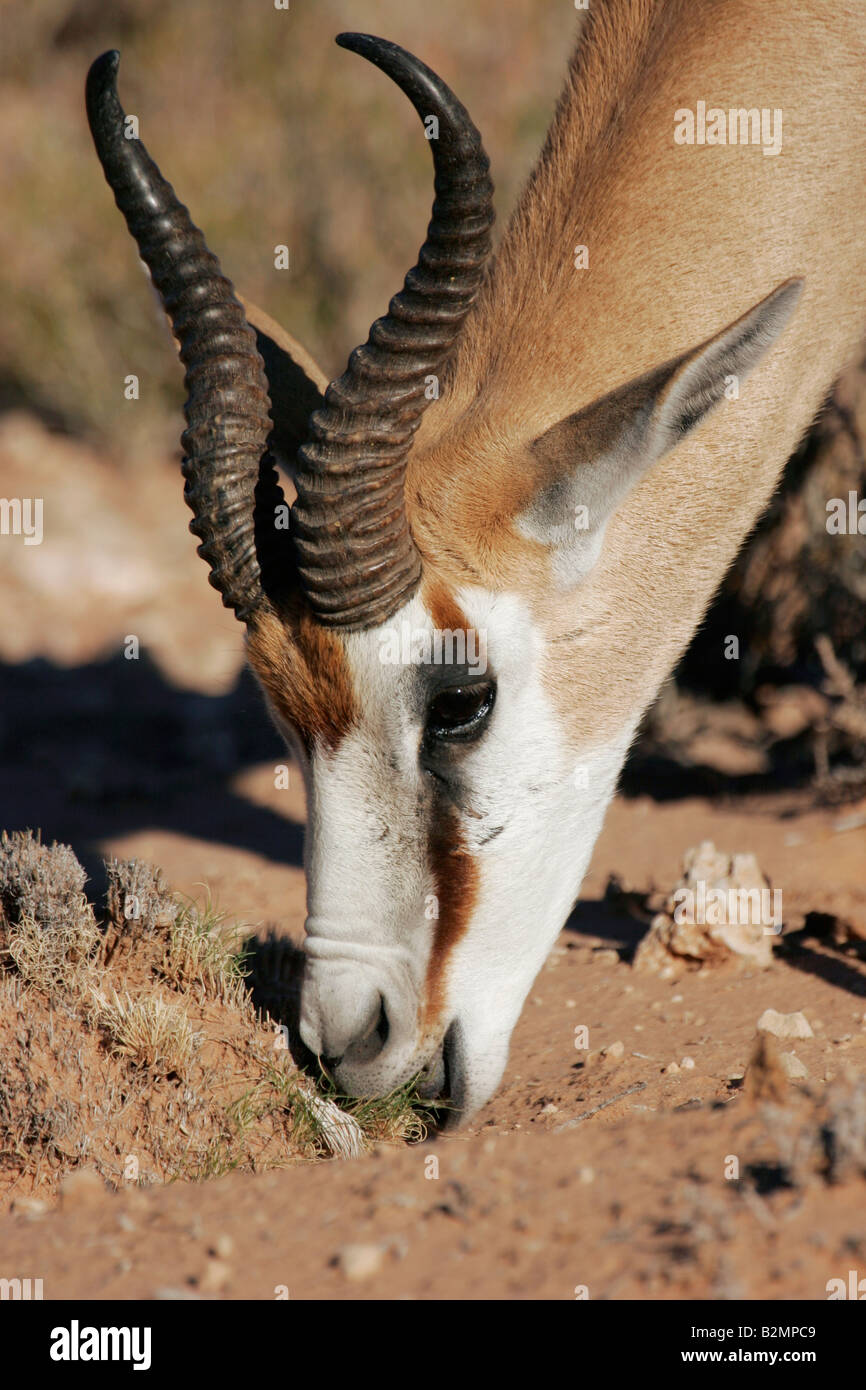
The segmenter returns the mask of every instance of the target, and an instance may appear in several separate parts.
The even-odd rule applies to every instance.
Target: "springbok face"
[[[296,753],[306,778],[308,918],[300,1033],[350,1094],[384,1094],[421,1071],[428,1094],[447,1089],[457,1117],[469,1117],[489,1098],[501,1078],[513,1028],[529,989],[576,896],[641,708],[636,701],[600,736],[585,711],[563,706],[560,650],[579,661],[593,581],[610,519],[641,478],[722,400],[730,380],[742,380],[776,339],[796,303],[800,282],[789,281],[718,335],[539,431],[498,419],[476,389],[465,421],[425,429],[409,455],[434,380],[447,388],[452,349],[481,282],[490,244],[492,188],[478,134],[464,109],[441,80],[403,49],[368,36],[343,35],[338,42],[371,59],[402,87],[423,119],[436,114],[436,204],[419,261],[340,379],[328,385],[304,352],[262,314],[240,304],[182,205],[138,141],[126,139],[115,87],[116,53],[96,60],[87,82],[88,115],[102,166],[174,324],[187,374],[186,496],[213,584],[247,626],[247,653],[276,722]],[[297,496],[288,507],[274,465],[275,457],[291,471]],[[477,477],[494,480],[480,504]]]
[[[489,1097],[502,1075],[510,1036],[529,988],[576,895],[622,757],[620,748],[587,755],[580,778],[573,749],[545,688],[542,635],[520,597],[465,587],[448,596],[425,585],[389,622],[372,631],[340,635],[315,631],[297,632],[289,645],[280,623],[262,626],[250,635],[249,654],[277,721],[296,750],[307,782],[307,957],[300,1028],[307,1046],[335,1066],[337,1082],[351,1094],[383,1094],[421,1071],[431,1095],[446,1085],[457,1112],[469,1115]],[[316,678],[324,657],[330,679]],[[464,644],[477,659],[466,663]]]

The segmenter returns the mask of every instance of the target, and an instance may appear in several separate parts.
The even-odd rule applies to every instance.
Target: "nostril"
[[[348,1061],[354,1064],[370,1063],[376,1059],[385,1047],[390,1031],[390,1026],[384,1002],[380,996],[379,1008],[368,1028],[351,1043],[345,1050],[342,1058],[337,1059],[334,1065]]]
[[[389,1022],[385,1006],[384,998],[381,998],[381,1005],[375,1031],[380,1041],[382,1048],[387,1042],[390,1030]]]
[[[305,1042],[332,1075],[340,1066],[369,1063],[376,1059],[388,1042],[391,1035],[391,1024],[383,992],[376,990],[363,997],[358,991],[347,997],[321,991],[319,997],[311,993],[305,1002],[306,1017],[302,1019],[301,1031]]]

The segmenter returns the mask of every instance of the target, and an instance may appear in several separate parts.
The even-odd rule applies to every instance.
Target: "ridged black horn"
[[[110,50],[93,63],[86,82],[87,114],[94,142],[107,179],[161,297],[179,342],[188,396],[185,412],[188,427],[183,434],[185,497],[195,516],[189,527],[201,541],[198,551],[211,567],[210,581],[238,618],[246,621],[266,599],[269,583],[279,584],[291,562],[286,531],[275,531],[274,508],[285,501],[266,445],[271,426],[265,370],[242,307],[199,231],[139,139],[125,137],[125,116],[115,89],[120,54]]]
[[[440,372],[479,287],[490,248],[493,217],[489,163],[476,128],[450,88],[424,64],[397,45],[366,34],[340,34],[338,44],[364,56],[386,72],[406,94],[423,121],[435,116],[439,130],[430,141],[434,162],[436,196],[425,242],[401,292],[390,301],[388,314],[374,323],[366,344],[352,352],[346,372],[327,389],[324,406],[310,417],[310,439],[301,447],[292,518],[300,580],[310,604],[322,624],[351,630],[382,623],[410,597],[420,578],[420,558],[411,537],[405,511],[404,480],[411,442],[427,403],[424,379]]]

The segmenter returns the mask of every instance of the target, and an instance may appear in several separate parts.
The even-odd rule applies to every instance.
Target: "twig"
[[[647,1087],[647,1082],[642,1081],[633,1085],[621,1093],[607,1099],[579,1115],[555,1127],[554,1132],[561,1132],[575,1127],[584,1120],[622,1099],[634,1093],[641,1091]]]

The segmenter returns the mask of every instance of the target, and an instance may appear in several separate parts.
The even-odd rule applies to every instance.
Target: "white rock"
[[[782,1053],[780,1058],[781,1064],[788,1078],[792,1080],[799,1080],[806,1079],[809,1073],[802,1061],[798,1058],[794,1052]]]
[[[385,1255],[385,1247],[375,1244],[359,1244],[344,1245],[338,1252],[336,1262],[346,1278],[353,1282],[361,1282],[371,1277],[381,1269]]]
[[[813,1031],[808,1021],[802,1012],[783,1014],[773,1009],[766,1009],[757,1022],[757,1029],[759,1033],[769,1033],[781,1038],[810,1038],[814,1036]]]

